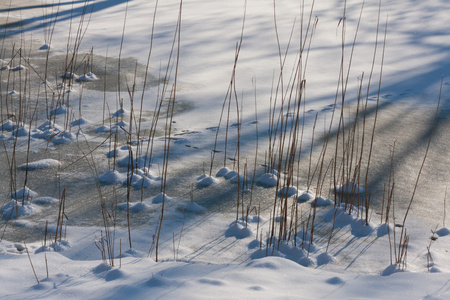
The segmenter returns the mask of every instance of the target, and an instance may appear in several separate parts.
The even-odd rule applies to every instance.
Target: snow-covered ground
[[[108,0],[74,1],[41,0],[5,1],[0,1],[1,44],[1,180],[0,297],[9,299],[70,298],[105,299],[291,298],[308,299],[448,299],[450,295],[450,232],[446,226],[446,193],[450,171],[449,143],[450,42],[450,3],[445,0],[385,2],[339,1],[184,1]],[[366,108],[365,123],[359,111],[357,126],[352,127],[359,97]],[[373,125],[377,121],[369,172],[365,178]],[[341,136],[340,121],[345,123],[345,137]],[[346,139],[355,141],[343,146]]]

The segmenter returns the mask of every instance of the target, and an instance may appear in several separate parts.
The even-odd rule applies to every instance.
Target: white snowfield
[[[450,232],[446,215],[446,187],[449,183],[448,124],[450,92],[450,2],[445,0],[425,1],[303,1],[97,0],[75,1],[42,0],[12,1],[0,1],[1,69],[1,119],[0,286],[0,299],[450,299]],[[319,158],[331,156],[345,148],[332,146],[323,154],[327,130],[339,136],[341,123],[349,130],[359,94],[368,111],[365,148],[358,141],[342,151],[368,153],[376,107],[381,110],[374,142],[383,152],[373,157],[373,173],[364,181],[367,158],[342,163]],[[419,184],[415,185],[427,145],[440,92],[441,100],[435,133]],[[290,149],[301,147],[301,160],[295,153],[292,174],[288,154],[273,163],[268,154],[288,153]],[[76,52],[78,65],[70,70],[57,68]],[[285,135],[286,145],[278,144],[280,134],[293,128],[298,120],[298,132]],[[292,108],[299,89],[305,87],[299,112]],[[360,139],[363,130],[360,121],[353,136]],[[346,178],[333,185],[333,172]],[[338,203],[339,196],[352,202]],[[407,204],[414,194],[410,212]],[[344,139],[353,137],[346,131]]]

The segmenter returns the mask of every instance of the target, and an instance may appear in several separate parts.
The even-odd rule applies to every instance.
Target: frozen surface
[[[0,21],[3,40],[1,52],[1,187],[0,299],[52,299],[71,298],[104,299],[192,299],[231,298],[364,299],[450,299],[450,232],[445,223],[446,193],[450,171],[449,142],[450,42],[448,0],[382,2],[379,13],[378,3],[365,2],[359,23],[362,1],[317,1],[310,16],[311,1],[305,1],[304,14],[298,1],[247,1],[246,8],[243,1],[182,1],[180,36],[176,35],[180,1],[159,1],[152,29],[155,1],[138,0],[54,1],[29,0],[23,1],[0,1]],[[431,131],[434,135],[423,170],[421,166]],[[301,106],[293,100],[303,86]],[[440,90],[440,110],[434,114]],[[378,123],[372,140],[372,123]],[[357,122],[351,122],[358,108]],[[352,159],[360,152],[364,159]],[[416,186],[419,168],[423,172]],[[355,137],[357,142],[344,144]]]

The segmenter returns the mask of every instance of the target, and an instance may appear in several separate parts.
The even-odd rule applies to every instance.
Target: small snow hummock
[[[33,204],[40,205],[48,205],[50,204],[59,202],[59,200],[55,198],[51,197],[38,197],[33,200]]]
[[[219,180],[216,178],[206,175],[202,175],[197,178],[197,187],[200,188],[204,188],[209,186],[214,185],[219,183]]]
[[[31,162],[27,164],[23,164],[19,166],[19,169],[22,170],[26,170],[30,171],[37,170],[46,169],[52,167],[58,166],[62,163],[60,161],[53,159],[44,159],[33,162]]]
[[[11,193],[11,198],[14,199],[20,200],[24,198],[27,199],[31,199],[36,198],[38,194],[27,187],[23,188],[20,189],[15,192]]]
[[[143,202],[139,202],[133,203],[130,202],[128,205],[129,209],[130,212],[135,213],[143,212],[149,210],[151,206],[148,204]],[[127,209],[127,203],[125,202],[126,203],[121,203],[117,205],[118,210],[122,211],[126,211]]]
[[[289,197],[291,197],[297,194],[298,192],[297,188],[292,186],[286,187],[286,186],[282,188],[278,191],[278,197],[284,198]]]
[[[98,79],[98,78],[94,73],[88,72],[90,73],[87,73],[83,75],[76,79],[79,82],[88,82],[93,81]]]
[[[238,172],[234,170],[232,170],[228,172],[224,175],[225,180],[226,179],[230,179],[238,175]]]
[[[4,220],[9,220],[19,218],[19,217],[31,215],[39,211],[39,209],[28,201],[22,201],[12,200],[3,205],[3,206],[0,210],[1,219]]]
[[[89,121],[82,117],[76,120],[72,121],[71,125],[74,126],[79,126],[89,123]]]
[[[152,198],[151,199],[151,203],[154,204],[159,204],[163,202],[168,202],[172,200],[174,200],[170,197],[169,197],[163,193],[162,192],[156,196]]]
[[[116,170],[108,170],[99,176],[99,178],[98,178],[100,183],[106,185],[119,184],[123,184],[126,180],[126,175],[125,175],[121,173]]]
[[[314,199],[315,200],[311,202],[311,206],[322,207],[328,206],[333,204],[333,201],[327,198],[319,197],[318,197]]]
[[[242,239],[253,236],[253,233],[249,226],[245,222],[241,221],[233,221],[230,225],[228,229],[226,230],[225,235],[227,237],[234,237],[237,239]]]
[[[129,111],[123,108],[121,108],[115,112],[111,115],[112,118],[124,116],[129,116]]]
[[[26,69],[26,67],[22,65],[18,65],[16,66],[12,68],[11,67],[11,71],[20,71]]]
[[[206,209],[204,207],[200,205],[195,202],[190,202],[186,204],[183,204],[181,207],[181,209],[187,212],[197,213],[202,212]]]
[[[78,79],[79,77],[79,76],[73,73],[69,72],[68,72],[60,77],[62,77],[62,78],[67,80],[74,79]]]
[[[256,180],[257,184],[267,188],[271,187],[275,187],[277,184],[278,179],[276,175],[270,173],[266,173],[262,175]]]
[[[221,168],[216,174],[216,177],[224,177],[229,171],[230,173],[230,169],[226,167]]]
[[[314,199],[315,198],[315,194],[311,191],[305,191],[299,194],[297,201],[301,203],[309,201]]]

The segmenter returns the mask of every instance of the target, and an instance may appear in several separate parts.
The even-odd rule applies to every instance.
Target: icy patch
[[[338,187],[337,190],[340,193],[351,194],[355,194],[364,193],[365,191],[365,189],[361,187],[357,184],[353,182],[348,182]]]
[[[3,206],[0,210],[1,219],[4,220],[9,220],[31,215],[36,213],[40,210],[34,205],[27,201],[22,202],[22,201],[11,200],[4,205]]]
[[[53,159],[43,159],[37,161],[26,164],[23,164],[19,166],[19,169],[22,170],[26,170],[30,171],[37,170],[46,169],[52,167],[58,166],[62,163],[60,161]]]

